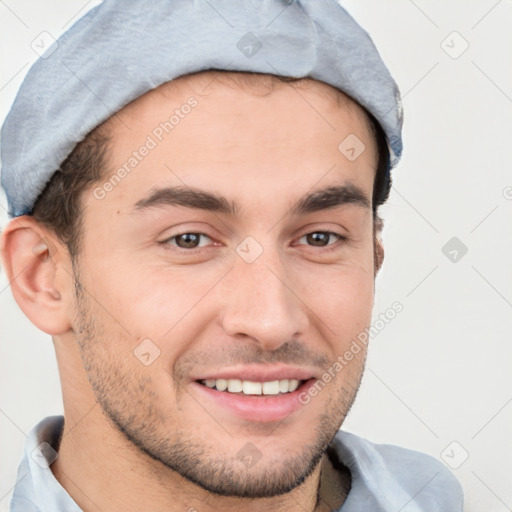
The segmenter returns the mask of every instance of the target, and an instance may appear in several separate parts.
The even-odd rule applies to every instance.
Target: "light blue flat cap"
[[[369,36],[335,0],[106,0],[78,21],[44,53],[28,72],[2,128],[1,137],[2,183],[6,191],[11,217],[31,213],[36,200],[53,174],[74,148],[89,132],[136,98],[164,83],[186,74],[209,69],[266,73],[290,77],[309,77],[329,84],[343,91],[374,115],[386,134],[391,155],[389,169],[397,163],[402,151],[401,133],[402,121],[401,104],[398,88]],[[43,37],[39,47],[45,44]]]

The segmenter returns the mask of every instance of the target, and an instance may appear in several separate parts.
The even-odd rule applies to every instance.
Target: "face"
[[[271,90],[259,85],[241,87],[204,73],[161,86],[128,106],[106,125],[112,140],[104,181],[85,193],[82,250],[74,265],[76,284],[76,317],[73,325],[87,377],[105,414],[105,428],[116,428],[143,452],[200,486],[218,494],[252,497],[274,496],[295,488],[311,473],[348,412],[357,391],[364,365],[365,349],[340,370],[335,364],[370,322],[374,288],[373,227],[371,200],[376,161],[375,146],[360,108],[348,100],[338,105],[333,88],[310,80],[299,87],[280,83]],[[351,134],[367,147],[357,159],[349,159],[337,147]]]

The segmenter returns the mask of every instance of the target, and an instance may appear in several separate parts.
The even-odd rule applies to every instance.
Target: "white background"
[[[365,379],[356,403],[343,428],[378,442],[397,444],[426,452],[454,467],[468,454],[468,458],[454,472],[464,487],[467,511],[503,512],[512,508],[512,345],[510,336],[512,320],[512,230],[509,222],[512,209],[512,40],[512,4],[510,0],[414,0],[347,0],[342,3],[370,33],[403,92],[405,115],[403,160],[394,173],[394,187],[389,203],[384,209],[386,261],[377,281],[375,318],[397,300],[405,309],[372,340]],[[51,339],[30,325],[13,300],[5,275],[0,273],[0,510],[6,509],[27,432],[44,416],[61,413],[60,387]],[[80,0],[1,0],[0,5],[0,118],[4,118],[27,70],[36,57],[30,43],[44,30],[56,37],[96,2]],[[454,235],[468,247],[468,253],[453,263],[441,250]],[[0,222],[6,223],[6,202],[0,195]]]

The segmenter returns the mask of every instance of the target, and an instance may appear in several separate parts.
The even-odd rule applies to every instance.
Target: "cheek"
[[[339,264],[326,266],[319,265],[308,268],[296,273],[299,284],[298,288],[300,297],[311,312],[310,319],[324,335],[326,339],[332,340],[331,345],[337,345],[336,352],[343,350],[343,346],[367,328],[371,320],[374,297],[374,283],[373,260],[372,255],[368,256],[368,249],[365,253]]]
[[[311,309],[315,312],[319,319],[316,324],[325,337],[330,343],[330,348],[338,355],[343,352],[353,339],[366,329],[371,320],[373,300],[373,286],[366,280],[331,279],[329,286],[325,286],[321,293],[317,287],[311,297]]]
[[[203,319],[194,313],[202,308],[202,301],[219,279],[219,270],[213,267],[203,266],[174,267],[164,264],[148,265],[135,259],[129,262],[112,257],[101,260],[99,257],[89,266],[91,270],[84,275],[84,285],[91,296],[95,298],[101,308],[100,314],[110,331],[120,330],[123,337],[131,339],[135,345],[148,337],[163,349],[168,349],[164,344],[164,340],[170,337],[175,339],[185,323],[190,331],[202,329]],[[180,351],[179,343],[173,344],[173,350]],[[193,326],[187,320],[192,317],[196,320]]]

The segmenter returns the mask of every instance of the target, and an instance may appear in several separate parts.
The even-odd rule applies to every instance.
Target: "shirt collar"
[[[81,510],[61,485],[52,473],[50,466],[58,456],[58,452],[64,421],[63,416],[54,416],[43,419],[29,434],[25,446],[24,454],[18,470],[17,481],[11,502],[11,512],[41,512],[49,510],[56,512],[81,512]]]

